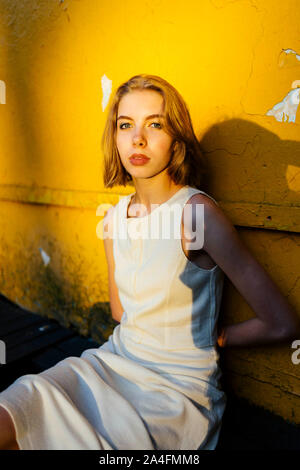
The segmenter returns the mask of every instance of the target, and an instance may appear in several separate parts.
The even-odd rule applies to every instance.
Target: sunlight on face
[[[173,138],[165,132],[164,101],[162,95],[154,90],[138,90],[126,94],[120,101],[117,116],[117,129],[116,142],[122,164],[125,168],[133,177],[140,178],[148,178],[156,175],[167,168],[172,154],[172,148]],[[150,159],[142,165],[134,165],[129,159],[133,153],[143,154]]]

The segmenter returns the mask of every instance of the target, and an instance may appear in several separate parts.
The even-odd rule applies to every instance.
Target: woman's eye
[[[122,123],[119,127],[120,129],[124,129],[123,126],[127,124],[130,124],[128,123]]]
[[[127,129],[127,127],[123,127],[123,126],[130,125],[130,123],[124,123],[120,124],[119,128],[122,129]],[[154,126],[157,128],[162,128],[162,125],[161,124],[157,122],[153,122],[152,124],[151,122],[151,127],[154,123],[154,125],[160,126],[158,127]]]

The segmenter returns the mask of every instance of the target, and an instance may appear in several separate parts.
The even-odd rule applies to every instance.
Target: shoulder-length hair
[[[121,99],[124,95],[135,90],[154,90],[161,94],[164,100],[165,122],[166,122],[165,129],[168,134],[174,138],[173,153],[167,170],[168,174],[175,184],[182,185],[188,185],[200,189],[204,181],[204,177],[207,171],[204,162],[203,154],[199,143],[194,132],[188,108],[184,100],[177,90],[170,83],[158,76],[145,74],[141,74],[134,76],[118,87],[114,95],[108,111],[108,115],[102,137],[101,143],[103,155],[103,179],[105,187],[110,188],[116,185],[121,185],[125,186],[132,181],[132,177],[123,166],[119,154],[116,143],[117,121],[118,106]]]

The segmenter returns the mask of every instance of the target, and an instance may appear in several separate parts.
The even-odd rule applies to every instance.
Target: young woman
[[[217,444],[226,398],[219,385],[218,347],[256,345],[289,340],[299,333],[299,318],[265,271],[240,240],[234,227],[211,196],[201,190],[204,173],[201,151],[194,133],[186,104],[174,87],[158,76],[138,74],[117,89],[111,104],[103,137],[104,167],[104,183],[107,188],[134,183],[135,192],[124,197],[104,217],[104,243],[108,269],[110,303],[113,318],[119,322],[108,341],[98,348],[84,351],[80,358],[70,357],[40,374],[22,376],[0,395],[0,448],[47,449],[214,449]],[[253,309],[256,317],[218,330],[217,325],[225,273]]]

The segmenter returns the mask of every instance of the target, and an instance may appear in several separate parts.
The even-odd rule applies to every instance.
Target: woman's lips
[[[129,158],[130,162],[134,165],[143,165],[149,161],[149,158],[145,156],[139,156],[137,155]]]

